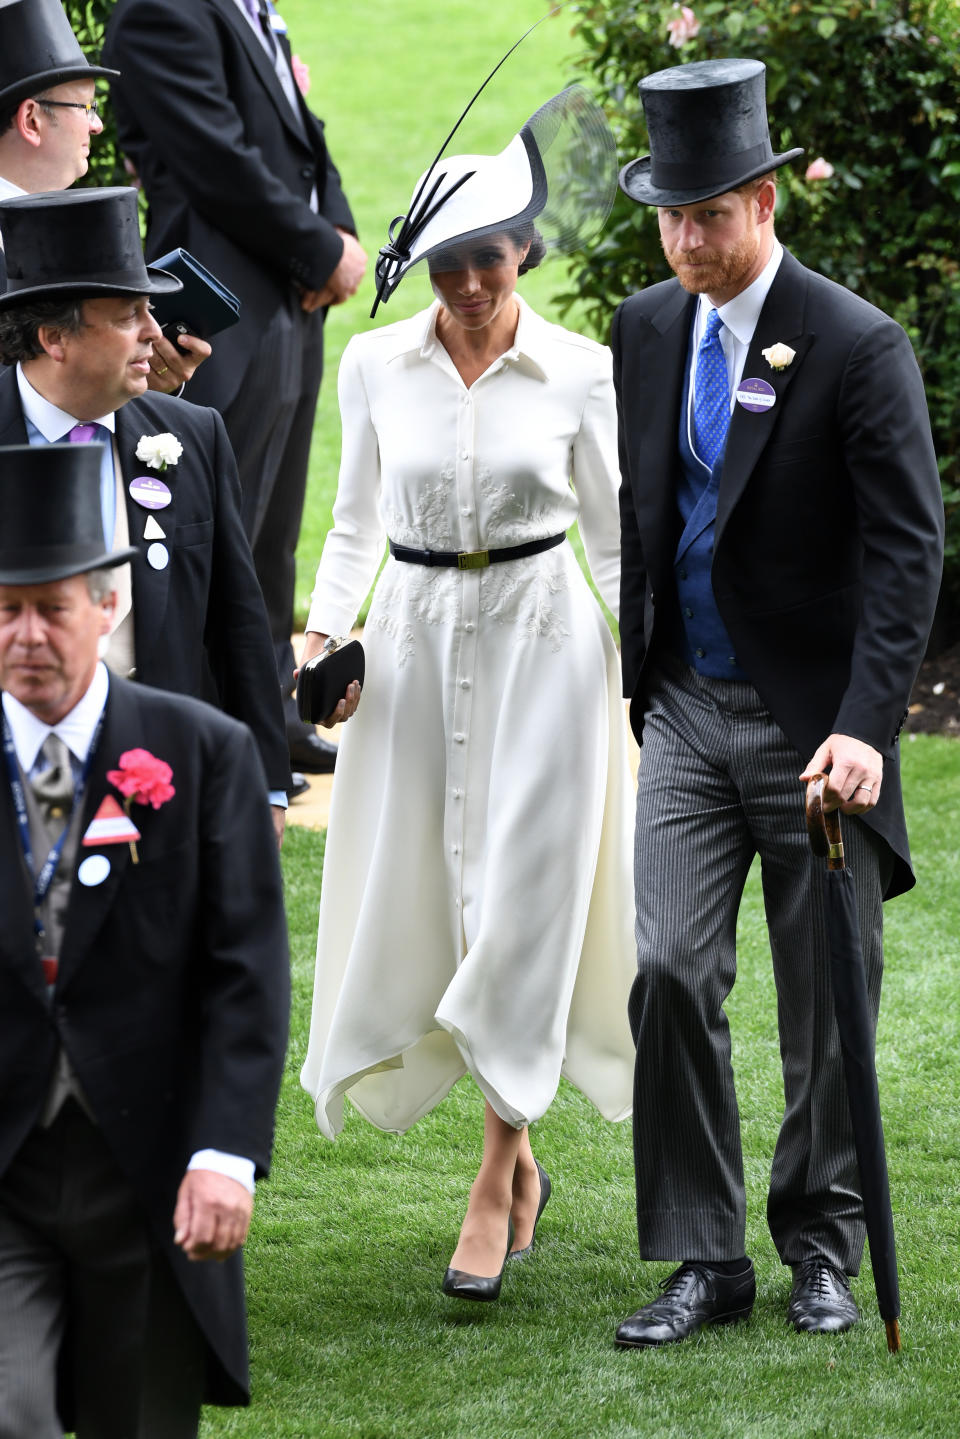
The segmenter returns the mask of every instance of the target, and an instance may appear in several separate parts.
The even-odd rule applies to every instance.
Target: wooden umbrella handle
[[[845,869],[844,852],[838,810],[823,812],[823,790],[828,777],[822,773],[816,773],[808,782],[806,792],[806,822],[811,848],[816,856],[827,860],[827,869]]]

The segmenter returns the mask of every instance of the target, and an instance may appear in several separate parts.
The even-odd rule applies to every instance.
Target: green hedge
[[[605,98],[622,162],[649,151],[636,84],[643,75],[679,63],[733,55],[761,58],[767,65],[768,106],[775,150],[804,145],[806,156],[781,170],[777,227],[784,241],[809,265],[869,299],[904,324],[913,340],[924,374],[948,514],[948,544],[944,618],[948,630],[960,631],[960,151],[960,8],[954,0],[777,0],[695,3],[685,14],[678,5],[638,4],[636,0],[577,0],[575,28],[585,53],[581,63],[597,93]],[[668,274],[660,249],[655,211],[619,198],[607,230],[575,277],[573,299],[583,302],[598,333],[605,334],[618,299]],[[678,47],[671,44],[668,24],[691,16],[698,31]],[[835,168],[829,180],[805,180],[806,165],[821,156]]]

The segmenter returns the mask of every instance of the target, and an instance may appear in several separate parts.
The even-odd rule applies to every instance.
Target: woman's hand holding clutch
[[[303,684],[298,685],[297,699],[302,718],[329,729],[351,717],[359,705],[362,685],[359,679],[351,679],[342,696],[331,712],[324,716],[314,713],[304,713],[304,709],[309,702],[306,697]],[[299,666],[294,672],[294,678],[299,679],[301,672],[308,663],[331,648],[328,644],[329,636],[318,632],[307,632]],[[340,647],[354,650],[358,655],[362,673],[362,648],[357,640]],[[338,649],[336,641],[332,648],[334,652]]]

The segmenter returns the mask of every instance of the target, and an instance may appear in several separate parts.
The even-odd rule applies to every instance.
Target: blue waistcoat
[[[732,643],[715,602],[711,578],[719,482],[724,460],[722,453],[710,471],[693,451],[688,436],[688,398],[694,349],[691,338],[686,365],[678,440],[680,465],[676,496],[683,527],[674,562],[679,624],[675,628],[678,651],[685,662],[704,675],[716,678],[748,680],[748,676],[737,662]]]

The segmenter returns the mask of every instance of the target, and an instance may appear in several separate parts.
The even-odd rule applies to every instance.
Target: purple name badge
[[[141,476],[132,480],[129,486],[129,494],[134,501],[142,507],[151,510],[158,510],[166,507],[171,503],[172,494],[168,486],[161,480],[155,477]]]
[[[751,412],[760,413],[772,407],[776,401],[776,393],[773,387],[763,379],[755,378],[748,378],[741,382],[736,392],[736,400],[742,407]]]

